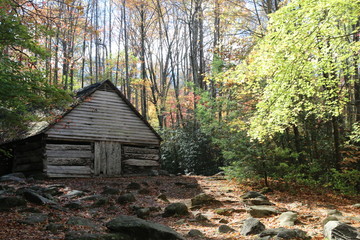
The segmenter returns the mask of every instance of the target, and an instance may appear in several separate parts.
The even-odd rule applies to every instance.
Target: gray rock
[[[191,199],[191,205],[194,206],[201,206],[212,203],[215,201],[216,201],[214,197],[210,195],[203,193],[200,194]]]
[[[55,204],[57,203],[49,199],[44,197],[37,193],[31,190],[25,190],[23,193],[24,198],[28,201],[32,203],[33,203],[40,205]]]
[[[161,170],[158,170],[159,175],[162,176],[169,176],[170,175],[168,171],[160,169]]]
[[[66,224],[70,225],[85,226],[90,227],[95,229],[98,228],[98,225],[92,221],[86,218],[79,217],[75,217],[74,216],[70,217],[66,223]]]
[[[118,203],[123,204],[134,202],[136,201],[135,196],[131,193],[125,193],[127,194],[120,195],[117,200]]]
[[[81,197],[85,195],[86,194],[82,191],[77,190],[73,190],[62,196],[63,197],[68,198],[72,198]]]
[[[102,192],[102,194],[109,195],[115,195],[120,193],[120,190],[118,189],[112,188],[105,186]]]
[[[269,200],[258,197],[259,198],[256,198],[244,199],[243,202],[248,205],[275,205],[269,201]]]
[[[283,227],[288,226],[294,226],[298,216],[297,213],[293,212],[285,212],[281,214],[278,219],[279,223],[279,225]]]
[[[83,209],[83,207],[81,203],[82,202],[76,201],[72,202],[70,202],[64,205],[64,207],[71,209]]]
[[[24,174],[20,172],[16,173],[13,173],[1,176],[0,178],[0,182],[10,181],[17,182],[25,182],[26,178]]]
[[[258,192],[254,191],[250,191],[240,196],[243,199],[254,199],[258,198],[266,200],[268,200],[268,198],[264,195]]]
[[[356,208],[360,208],[360,203],[359,203],[352,205],[352,207]]]
[[[183,203],[170,203],[164,210],[163,217],[167,217],[174,216],[174,215],[181,216],[189,214],[187,206]]]
[[[245,220],[241,230],[241,234],[244,236],[252,235],[254,234],[258,234],[265,230],[265,225],[261,223],[258,219],[253,218],[249,218]]]
[[[48,218],[47,214],[39,213],[33,213],[23,218],[25,219],[19,220],[19,223],[30,225],[34,225],[39,223],[43,223],[47,221],[48,219]]]
[[[129,190],[140,190],[141,189],[141,185],[140,184],[135,182],[131,182],[126,188]]]
[[[11,208],[18,207],[26,206],[27,203],[26,202],[23,198],[11,196],[1,196],[0,199],[0,211],[3,210],[10,210]]]
[[[233,208],[218,208],[214,210],[214,214],[215,213],[219,215],[226,216],[230,216],[235,212],[237,211]]]
[[[276,235],[275,239],[293,239],[304,240],[311,239],[311,237],[307,236],[307,233],[299,229],[286,229],[282,231],[281,231]]]
[[[342,217],[343,215],[341,212],[335,209],[332,209],[327,211],[327,216],[331,216]]]
[[[52,223],[48,223],[50,224],[46,225],[45,230],[49,231],[53,233],[57,233],[63,231],[67,230],[66,229],[66,227],[62,224]]]
[[[281,228],[268,229],[263,231],[259,234],[260,239],[261,238],[269,236],[271,237],[275,236],[282,231],[286,230],[287,229],[281,227]]]
[[[322,226],[324,226],[330,221],[339,221],[338,217],[331,215],[329,216],[327,216],[322,222]]]
[[[150,208],[139,208],[141,209],[137,209],[136,212],[137,217],[141,218],[145,218],[149,216],[151,211],[150,212]]]
[[[272,239],[272,238],[280,240],[281,239],[291,239],[306,240],[311,239],[311,238],[307,236],[306,232],[303,231],[298,229],[290,229],[280,228],[276,228],[274,229],[269,229],[264,231],[259,234],[260,239]]]
[[[201,213],[197,213],[195,216],[195,221],[204,222],[204,221],[208,221],[208,218],[202,214]]]
[[[169,202],[169,200],[168,200],[166,195],[162,193],[158,195],[157,198],[165,202]]]
[[[220,223],[226,224],[230,222],[229,221],[225,219],[223,219],[223,218],[219,220],[219,224]]]
[[[360,239],[360,232],[355,228],[351,226],[344,223],[342,223],[338,221],[329,221],[324,227],[324,237],[328,239],[341,240],[355,240]]]
[[[139,192],[137,193],[145,195],[147,194],[150,194],[150,190],[146,188],[143,188],[137,191]]]
[[[110,231],[118,233],[127,234],[132,236],[133,240],[153,239],[154,240],[177,240],[181,239],[182,240],[186,239],[172,229],[166,226],[130,216],[121,215],[105,224]]]
[[[109,203],[109,199],[105,197],[103,197],[98,199],[90,206],[93,207],[101,207]]]
[[[77,232],[70,232],[66,233],[65,238],[65,240],[134,240],[133,238],[128,235],[124,234],[119,234],[121,233],[116,234],[112,234],[92,233],[88,233],[80,231],[75,231]]]
[[[259,218],[266,217],[279,214],[275,207],[267,206],[251,206],[249,212],[252,217]]]
[[[205,235],[199,230],[195,229],[191,229],[188,233],[187,235],[190,237],[202,237]]]
[[[218,229],[219,232],[221,233],[225,233],[234,232],[235,230],[227,225],[220,225]]]
[[[159,172],[156,170],[150,170],[149,174],[147,175],[152,176],[159,176]]]

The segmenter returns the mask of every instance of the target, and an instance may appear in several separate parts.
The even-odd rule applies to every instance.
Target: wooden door
[[[117,142],[103,141],[98,141],[100,142],[95,142],[95,146],[94,153],[95,151],[94,164],[94,171],[95,175],[118,176],[122,175],[121,174],[121,144]]]

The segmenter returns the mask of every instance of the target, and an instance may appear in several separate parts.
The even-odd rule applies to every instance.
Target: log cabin
[[[106,80],[89,86],[77,92],[76,102],[70,109],[59,115],[53,123],[49,124],[45,123],[21,139],[7,143],[7,147],[12,150],[12,172],[22,172],[28,175],[41,173],[50,178],[67,177],[116,176],[131,174],[145,174],[160,167],[159,148],[162,139],[159,135],[116,87],[110,81]]]

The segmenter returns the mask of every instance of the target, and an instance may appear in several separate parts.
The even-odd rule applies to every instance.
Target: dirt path
[[[122,214],[129,215],[135,215],[134,209],[142,207],[152,207],[153,211],[145,219],[167,225],[185,236],[192,229],[199,229],[205,237],[199,239],[211,239],[215,240],[232,239],[252,239],[240,235],[241,224],[249,215],[246,210],[247,206],[241,200],[240,196],[250,190],[260,190],[247,185],[241,185],[226,180],[222,177],[183,176],[173,177],[158,176],[160,177],[142,177],[79,179],[63,179],[40,181],[29,183],[16,183],[8,182],[0,184],[3,189],[7,188],[12,189],[5,194],[13,196],[18,189],[36,186],[46,188],[54,184],[61,185],[60,194],[53,198],[58,202],[57,207],[28,203],[26,208],[14,208],[9,211],[0,212],[0,239],[4,240],[11,239],[64,239],[67,231],[81,230],[88,232],[107,232],[104,224],[118,215]],[[326,216],[326,211],[330,209],[336,209],[342,212],[349,223],[356,227],[360,227],[360,209],[352,207],[355,202],[337,195],[315,192],[305,188],[297,187],[293,190],[290,185],[285,191],[275,191],[265,194],[269,199],[280,210],[296,211],[299,215],[297,224],[293,228],[302,229],[315,239],[322,239],[322,221]],[[190,199],[200,193],[212,195],[219,203],[190,210],[190,216],[162,218],[163,209],[169,204],[156,197],[161,193],[165,194],[170,202],[182,202],[190,206]],[[31,225],[20,222],[30,214],[29,212],[40,212],[48,216],[45,221]],[[75,216],[90,219],[97,227],[80,226],[68,224],[68,220]],[[135,196],[136,202],[120,205],[117,201],[118,196],[127,192],[132,192]],[[268,228],[279,227],[278,216],[259,219]],[[93,200],[84,200],[84,197],[98,195],[106,200],[102,204],[96,205]],[[236,230],[235,232],[227,233],[219,233],[218,228],[223,223]],[[62,197],[73,190],[83,191],[83,196],[68,198]],[[130,190],[126,187],[132,182],[138,183],[146,191]],[[56,224],[62,226],[61,230],[53,232],[46,230],[49,223]],[[66,203],[78,202],[83,207],[80,209],[70,209]],[[104,187],[119,190],[117,194],[103,194]],[[200,214],[206,217],[208,221],[197,221],[196,216]],[[196,239],[190,237],[186,239]]]

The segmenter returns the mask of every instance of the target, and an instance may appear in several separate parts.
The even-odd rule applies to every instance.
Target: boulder
[[[328,239],[343,240],[353,240],[360,239],[360,231],[355,228],[347,224],[339,222],[340,221],[329,221],[324,227],[324,237]]]
[[[151,211],[150,212],[150,208],[139,208],[141,209],[137,209],[136,212],[137,217],[141,218],[145,218],[149,216]]]
[[[252,235],[254,234],[258,234],[265,230],[265,225],[258,220],[258,219],[253,218],[249,218],[245,220],[241,230],[241,234],[244,236]]]
[[[237,211],[233,208],[218,208],[214,210],[214,214],[215,213],[219,215],[226,216],[230,216],[235,212]]]
[[[13,173],[1,176],[0,178],[0,182],[10,181],[17,182],[25,182],[26,178],[24,174],[20,172],[16,173]]]
[[[57,233],[63,231],[67,230],[66,229],[66,227],[62,224],[52,223],[48,223],[50,224],[46,225],[45,230],[49,231],[56,234]]]
[[[360,203],[358,203],[351,206],[354,208],[360,208]]]
[[[151,239],[162,240],[176,240],[180,239],[182,240],[186,239],[172,229],[164,225],[148,221],[134,217],[130,216],[121,215],[105,224],[110,231],[117,233],[125,234],[129,234],[135,240]]]
[[[32,203],[34,203],[40,205],[55,204],[57,203],[49,199],[44,197],[37,193],[31,190],[27,190],[29,189],[23,191],[23,195],[26,200]]]
[[[11,196],[0,196],[0,211],[3,210],[8,210],[15,207],[19,207],[26,206],[27,203],[26,202],[23,198]]]
[[[251,216],[255,218],[259,218],[266,217],[279,214],[279,210],[278,212],[275,207],[267,206],[263,206],[259,205],[261,206],[251,206],[249,212]]]
[[[279,225],[283,227],[288,226],[294,226],[298,216],[297,213],[288,211],[290,212],[285,212],[280,215],[278,219],[279,223]]]
[[[328,222],[333,221],[339,221],[339,218],[335,216],[329,215],[331,216],[327,216],[322,222],[322,226],[325,226]]]
[[[208,221],[208,218],[202,214],[201,213],[197,213],[196,215],[195,213],[195,221],[201,222]]]
[[[115,195],[120,193],[120,190],[118,189],[112,188],[105,186],[103,189],[102,194],[109,195]]]
[[[343,214],[339,211],[335,209],[332,209],[327,211],[327,216],[334,216],[339,218],[343,217]]]
[[[135,196],[131,193],[125,193],[127,194],[120,195],[117,200],[118,203],[123,204],[134,202],[136,201]]]
[[[135,182],[131,182],[126,188],[129,190],[140,190],[141,189],[141,185],[140,184]]]
[[[47,221],[48,219],[48,218],[47,214],[39,213],[33,213],[23,218],[25,219],[19,220],[19,223],[30,225],[34,225],[39,223],[43,223]]]
[[[201,206],[212,203],[215,201],[216,201],[214,197],[210,195],[204,193],[200,193],[202,194],[197,195],[193,198],[191,200],[191,205],[194,206]]]
[[[187,206],[183,203],[170,203],[164,210],[163,217],[167,217],[174,216],[174,215],[181,216],[189,214]]]
[[[82,191],[78,190],[73,190],[62,196],[63,197],[68,198],[72,198],[81,197],[85,195],[86,194]]]
[[[205,235],[199,230],[195,229],[191,229],[188,233],[187,235],[190,237],[202,237]]]
[[[122,234],[113,234],[109,233],[105,234],[99,233],[88,233],[81,231],[73,231],[75,232],[70,232],[66,233],[65,238],[65,240],[135,240],[129,236],[130,235]]]
[[[137,191],[139,192],[137,193],[145,195],[150,194],[150,190],[146,188],[143,188]]]
[[[169,202],[169,200],[168,200],[166,195],[162,193],[158,195],[157,198],[165,202]]]
[[[267,200],[269,199],[264,195],[258,192],[254,191],[250,191],[240,196],[243,199],[258,199],[256,198]]]
[[[275,205],[269,201],[269,200],[258,197],[256,198],[244,199],[243,202],[248,205]]]
[[[291,239],[306,240],[311,239],[305,232],[299,229],[287,229],[280,227],[282,228],[269,229],[264,231],[259,234],[259,237],[262,239],[271,239],[273,236],[274,238],[275,239]]]
[[[109,203],[109,199],[106,197],[101,197],[103,198],[99,198],[90,206],[93,207],[101,207]]]
[[[95,229],[98,228],[98,225],[92,221],[86,218],[79,217],[75,217],[74,216],[70,217],[66,223],[66,224],[70,225],[85,226],[90,227]]]
[[[221,233],[225,233],[234,232],[235,230],[227,225],[220,225],[218,229],[219,232]]]

